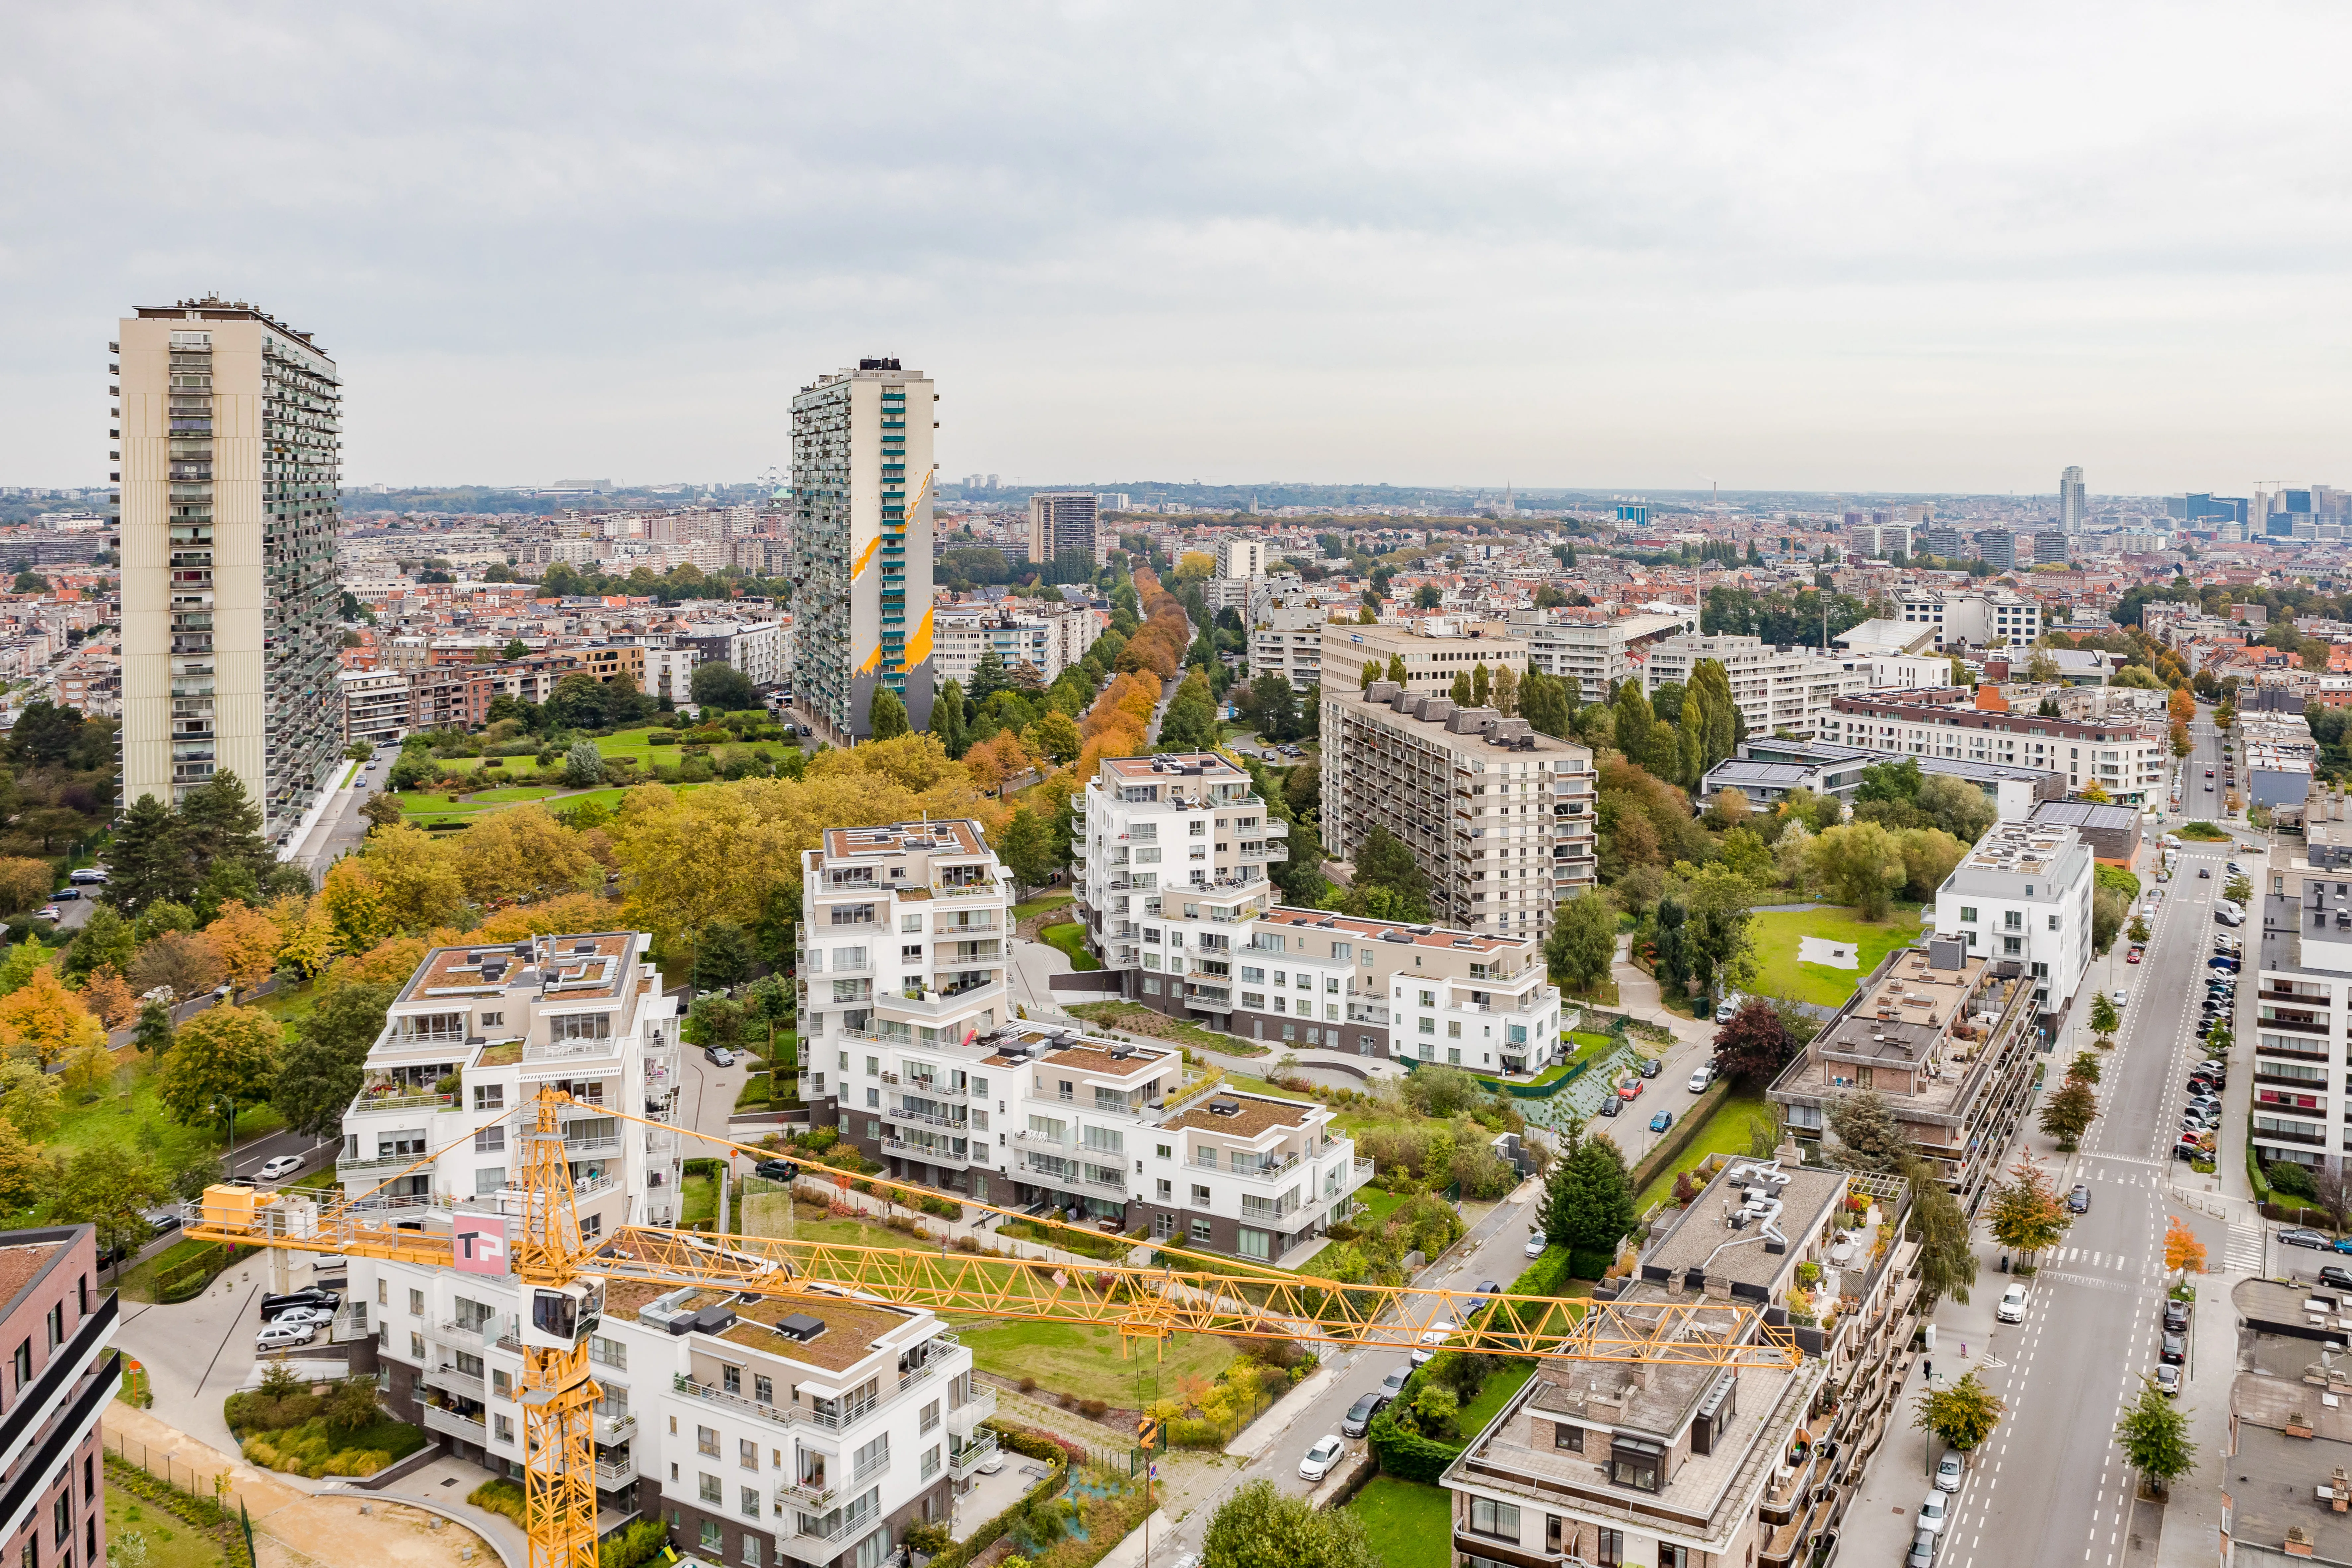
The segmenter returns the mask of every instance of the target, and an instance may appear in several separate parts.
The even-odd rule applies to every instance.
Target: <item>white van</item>
[[[68,879],[70,884],[78,886],[105,885],[108,878],[104,870],[96,868],[81,868],[70,872]]]

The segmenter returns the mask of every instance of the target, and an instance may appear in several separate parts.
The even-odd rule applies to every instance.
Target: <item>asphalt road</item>
[[[333,800],[289,859],[310,872],[314,881],[320,879],[329,867],[343,855],[356,850],[365,839],[369,824],[361,814],[367,799],[383,787],[392,757],[397,756],[397,748],[377,747],[374,772],[361,770],[354,778],[351,788]]]

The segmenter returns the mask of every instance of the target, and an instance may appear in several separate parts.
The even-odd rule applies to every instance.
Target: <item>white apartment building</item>
[[[1247,773],[1214,752],[1106,759],[1085,788],[1082,832],[1072,845],[1076,902],[1091,946],[1108,968],[1124,972],[1131,997],[1182,1018],[1199,1012],[1222,1027],[1234,1010],[1234,948],[1245,938],[1246,924],[1274,903],[1265,867],[1286,858],[1287,824],[1271,817]],[[1148,948],[1141,935],[1148,919],[1160,933],[1160,942]]]
[[[1249,668],[1253,675],[1277,673],[1284,675],[1298,693],[1319,693],[1324,626],[1330,613],[1325,605],[1304,603],[1270,604],[1253,619],[1249,647]]]
[[[2259,890],[2262,917],[2251,1139],[2257,1158],[2323,1167],[2352,1158],[2352,1050],[2347,1050],[2347,1025],[2352,1023],[2352,881],[2346,868],[2313,867],[2298,861],[2291,870],[2270,873],[2270,886]]]
[[[2144,805],[2161,796],[2169,759],[2168,741],[2135,725],[2089,723],[1971,707],[1967,688],[1893,697],[1841,698],[1821,727],[1821,739],[1873,751],[2036,769],[2064,775],[2070,792],[2079,793],[2095,781],[2116,805]]]
[[[1552,676],[1577,679],[1580,702],[1605,701],[1617,684],[1637,672],[1633,653],[1665,638],[1694,632],[1696,616],[1642,612],[1603,620],[1566,620],[1554,622],[1513,616],[1509,636],[1527,641],[1526,666]]]
[[[1930,590],[1905,595],[1901,618],[1906,624],[1932,626],[1935,631],[1934,647],[1940,652],[1959,642],[1981,648],[1999,639],[2012,647],[2032,645],[2042,633],[2042,605],[2003,586],[1954,591]]]
[[[1645,692],[1652,695],[1669,681],[1687,687],[1695,666],[1700,659],[1714,659],[1724,666],[1733,699],[1751,736],[1782,734],[1800,739],[1815,738],[1837,698],[1864,692],[1867,678],[1845,657],[1822,655],[1807,648],[1772,646],[1753,636],[1684,635],[1665,638],[1652,646],[1642,670]]]
[[[675,704],[689,703],[692,674],[702,661],[702,649],[691,644],[664,647],[647,645],[645,649],[645,691],[657,699],[667,697]]]
[[[728,664],[739,670],[757,687],[772,687],[783,683],[791,671],[790,628],[784,621],[766,620],[745,623],[698,624],[674,639],[674,647],[694,650],[697,662],[711,661]]]
[[[1482,662],[1491,672],[1507,664],[1524,672],[1528,666],[1528,644],[1506,635],[1500,624],[1433,621],[1416,626],[1326,622],[1322,627],[1321,667],[1331,674],[1325,691],[1326,700],[1341,691],[1351,697],[1360,690],[1364,664],[1378,663],[1385,673],[1392,658],[1402,658],[1406,677],[1402,688],[1414,695],[1448,695],[1455,674],[1469,674]]]
[[[2044,1019],[2063,1019],[2076,996],[2092,956],[2091,915],[2095,862],[2089,847],[2073,826],[2007,821],[1996,823],[1955,868],[1937,891],[1933,929],[1939,935],[1961,939],[1970,955],[2023,963]]]
[[[995,652],[1007,673],[1025,664],[1048,686],[1066,668],[1083,659],[1100,632],[1102,623],[1094,611],[1083,606],[1050,607],[1034,610],[975,605],[939,608],[934,611],[936,677],[942,684],[951,679],[968,692],[974,671],[988,652]]]
[[[960,819],[830,829],[803,856],[803,905],[798,984],[803,1044],[801,1097],[813,1105],[828,1100],[842,1136],[896,1176],[992,1202],[986,1150],[989,1121],[985,1098],[975,1099],[968,1075],[989,1050],[970,1045],[1013,1016],[1003,976],[1013,888],[975,820]]]
[[[1239,1003],[1232,1025],[1234,1033],[1259,1040],[1455,1066],[1492,1074],[1536,1074],[1559,1057],[1562,1008],[1537,940],[1352,917],[1279,905],[1255,921],[1238,956]]]
[[[342,698],[344,742],[396,743],[408,732],[412,712],[411,680],[405,672],[396,669],[343,671],[338,680]]]
[[[1227,536],[1220,539],[1216,548],[1214,578],[1227,580],[1262,578],[1267,574],[1267,545],[1261,538]]]
[[[340,763],[335,555],[338,523],[341,382],[335,363],[301,334],[247,303],[207,299],[138,310],[110,344],[110,453],[120,485],[121,580],[121,798],[127,804],[150,795],[169,805],[220,771],[234,772],[264,815],[265,837],[285,837],[320,803]]]
[[[1352,859],[1374,822],[1382,824],[1410,848],[1429,884],[1430,904],[1437,922],[1474,933],[1539,938],[1549,930],[1556,904],[1595,881],[1595,766],[1590,749],[1534,731],[1522,718],[1505,719],[1492,709],[1456,708],[1448,697],[1410,693],[1383,679],[1359,692],[1328,661],[1332,645],[1326,633],[1327,679],[1321,708],[1322,810],[1329,854]]]

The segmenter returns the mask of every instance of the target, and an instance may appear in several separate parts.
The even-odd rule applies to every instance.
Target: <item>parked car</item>
[[[1604,1100],[1600,1109],[1600,1113],[1604,1116],[1614,1117],[1620,1114],[1622,1102],[1617,1095],[1611,1095]]]
[[[2067,1200],[2067,1208],[2075,1215],[2086,1213],[2090,1205],[2089,1189],[2085,1184],[2077,1183],[2073,1187]]]
[[[2184,1333],[2168,1332],[2161,1336],[2159,1360],[2165,1363],[2178,1365],[2185,1361],[2186,1346]]]
[[[703,1054],[707,1061],[722,1068],[729,1068],[734,1066],[736,1058],[732,1049],[716,1045],[704,1047]]]
[[[307,1325],[322,1327],[332,1323],[335,1313],[323,1308],[309,1307],[299,1307],[281,1313],[269,1321],[273,1325]]]
[[[1646,1079],[1657,1078],[1662,1070],[1663,1063],[1659,1058],[1644,1057],[1639,1063],[1636,1069],[1641,1077]]]
[[[1654,1133],[1662,1133],[1669,1129],[1673,1121],[1673,1112],[1663,1110],[1654,1115],[1649,1124],[1649,1130]]]
[[[1905,1560],[1905,1568],[1933,1568],[1940,1537],[1937,1533],[1923,1531],[1916,1534]]]
[[[1376,1415],[1385,1402],[1378,1393],[1367,1393],[1355,1401],[1344,1416],[1341,1426],[1341,1436],[1348,1437],[1360,1437],[1367,1432],[1370,1419]]]
[[[69,874],[68,882],[79,886],[96,886],[105,884],[108,879],[105,869],[92,868],[86,868],[74,870]]]
[[[264,1294],[259,1302],[260,1314],[266,1319],[273,1318],[285,1310],[299,1307],[323,1307],[331,1310],[341,1307],[341,1297],[336,1292],[315,1287],[281,1294]]]
[[[2012,1324],[2022,1323],[2029,1297],[2028,1288],[2022,1281],[2009,1284],[1995,1311],[1999,1321]]]
[[[2118,1009],[2125,1007],[2128,1002],[2128,993],[2126,989],[2116,988],[2110,993],[2110,999]]]
[[[2339,1289],[2352,1290],[2352,1271],[2335,1264],[2325,1264],[2320,1267],[2317,1276],[2319,1282]]]
[[[1484,1279],[1475,1286],[1474,1293],[1498,1297],[1502,1292],[1502,1289],[1496,1280],[1490,1279]]]
[[[1942,1531],[1948,1521],[1948,1508],[1950,1500],[1948,1495],[1939,1489],[1930,1491],[1919,1509],[1916,1520],[1916,1528],[1922,1532],[1938,1533]]]
[[[52,895],[52,902],[59,902],[80,900],[82,896],[79,889],[70,886],[56,890]]]
[[[1710,1064],[1702,1067],[1693,1072],[1687,1083],[1687,1090],[1694,1094],[1702,1093],[1710,1086],[1714,1077],[1714,1068]]]
[[[36,918],[54,921],[61,920],[63,911],[58,905],[51,903],[44,906],[37,913]]]
[[[1948,1451],[1938,1461],[1935,1477],[1935,1484],[1937,1489],[1948,1493],[1957,1492],[1959,1489],[1966,1469],[1959,1453]]]
[[[1449,1322],[1439,1322],[1423,1333],[1409,1357],[1412,1365],[1416,1367],[1427,1363],[1454,1331],[1455,1326]]]
[[[2134,945],[2128,952],[2126,955],[2126,963],[2133,964],[2138,964],[2142,960],[2144,949],[2138,945]]]
[[[2160,1363],[2154,1372],[2154,1382],[2159,1392],[2169,1398],[2179,1394],[2181,1379],[2181,1368],[2173,1364]]]
[[[1728,1023],[1745,1003],[1746,998],[1736,992],[1727,994],[1719,1004],[1715,1016],[1715,1022],[1719,1025]]]
[[[1410,1367],[1399,1366],[1386,1376],[1378,1391],[1384,1402],[1391,1402],[1400,1396],[1410,1375]]]
[[[267,1352],[307,1344],[317,1336],[318,1327],[315,1323],[282,1323],[273,1321],[257,1333],[256,1342],[257,1352]]]
[[[1525,1256],[1531,1258],[1540,1257],[1547,1247],[1546,1235],[1539,1228],[1531,1232],[1526,1244]]]
[[[277,1181],[291,1175],[299,1171],[304,1162],[301,1156],[289,1154],[273,1157],[261,1166],[258,1173],[259,1179],[265,1181]]]
[[[143,1212],[142,1217],[155,1235],[160,1236],[179,1230],[183,1225],[183,1217],[177,1210],[167,1208],[161,1208]]]
[[[2330,1249],[2339,1254],[2352,1255],[2352,1235],[2336,1239]]]
[[[760,1161],[754,1167],[753,1174],[763,1179],[782,1182],[795,1181],[799,1173],[799,1168],[793,1162],[773,1159]]]
[[[2189,1303],[2175,1299],[2167,1299],[2162,1309],[2162,1327],[2167,1333],[2185,1333],[2189,1324]]]
[[[2194,1135],[2184,1133],[2175,1144],[2173,1152],[2175,1160],[2193,1163],[2208,1157],[2208,1152]]]
[[[2280,1230],[2276,1239],[2283,1245],[2316,1249],[2325,1249],[2330,1247],[2330,1238],[2316,1230],[2300,1227],[2293,1227]]]
[[[1633,1077],[1628,1079],[1618,1087],[1618,1094],[1623,1100],[1630,1100],[1638,1097],[1643,1092],[1644,1085],[1641,1078]]]
[[[1301,1461],[1298,1469],[1299,1478],[1318,1483],[1334,1468],[1344,1451],[1343,1440],[1337,1434],[1328,1434],[1310,1447]]]

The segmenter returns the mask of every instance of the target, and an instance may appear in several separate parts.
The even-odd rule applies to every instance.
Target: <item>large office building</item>
[[[1696,632],[1697,613],[1684,615],[1647,611],[1624,616],[1550,619],[1559,611],[1514,614],[1508,631],[1512,638],[1526,640],[1525,667],[1575,682],[1579,703],[1604,702],[1618,684],[1639,670],[1636,654],[1665,638]]]
[[[299,333],[249,304],[209,299],[142,309],[118,324],[111,434],[121,489],[122,637],[122,801],[152,796],[168,805],[219,773],[234,773],[265,814],[265,834],[283,843],[321,800],[340,761],[338,585],[334,563],[340,479],[341,384],[335,363]]]
[[[1688,686],[1698,660],[1712,659],[1723,666],[1734,703],[1744,719],[1747,734],[1813,738],[1838,698],[1865,691],[1870,679],[1849,659],[1836,655],[1825,656],[1807,648],[1769,645],[1754,636],[1683,635],[1665,638],[1651,647],[1642,673],[1646,693],[1653,695],[1667,682]]]
[[[2059,486],[2060,531],[2068,535],[2082,533],[2087,516],[2086,488],[2082,467],[2070,465],[2063,471]]]
[[[1383,678],[1359,690],[1333,682],[1331,644],[1327,634],[1321,728],[1321,797],[1328,853],[1352,859],[1374,823],[1381,824],[1409,847],[1427,881],[1435,921],[1471,933],[1540,937],[1549,931],[1557,903],[1596,880],[1595,766],[1589,748],[1535,731],[1523,718],[1506,718],[1492,708],[1458,708],[1444,695],[1417,695]]]
[[[2041,604],[2005,587],[1948,591],[1927,590],[1907,595],[1903,601],[1903,622],[1933,628],[1936,652],[1961,642],[1979,648],[1998,643],[2022,647],[2035,642],[2042,632]],[[1988,530],[1979,534],[1979,554],[1997,569],[2005,570],[2014,564],[2015,536],[2005,530]],[[1998,551],[1991,541],[1996,532],[2003,536]]]
[[[870,707],[877,689],[898,695],[915,729],[927,728],[932,700],[932,541],[934,391],[930,380],[888,358],[876,358],[819,378],[793,398],[793,487],[800,511],[794,525],[797,641],[795,689],[800,709],[826,739],[844,744],[871,736]]]
[[[1391,660],[1402,660],[1404,676],[1401,688],[1415,696],[1449,694],[1455,675],[1469,675],[1482,663],[1490,674],[1506,664],[1524,673],[1529,663],[1529,644],[1507,635],[1501,624],[1431,621],[1421,627],[1332,622],[1322,623],[1319,665],[1328,675],[1325,698],[1355,694],[1361,687],[1364,666],[1377,663],[1384,676],[1391,672]]]
[[[1028,560],[1033,563],[1047,563],[1065,554],[1082,552],[1089,563],[1098,561],[1097,497],[1090,491],[1039,491],[1032,493],[1028,504]]]

